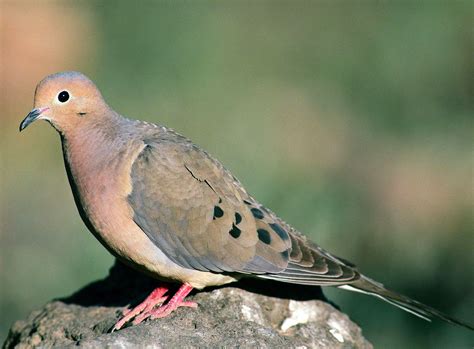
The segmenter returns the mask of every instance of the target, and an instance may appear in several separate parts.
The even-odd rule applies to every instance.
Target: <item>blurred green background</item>
[[[259,200],[325,248],[358,264],[363,272],[397,290],[458,317],[473,322],[474,297],[473,274],[473,100],[473,1],[398,2],[356,1],[104,1],[58,2],[1,1],[1,111],[0,122],[1,176],[0,343],[4,339],[11,324],[53,298],[67,295],[93,280],[104,277],[113,259],[85,228],[76,210],[63,167],[59,137],[46,123],[38,123],[19,135],[18,124],[31,108],[35,84],[47,74],[63,70],[80,70],[97,82],[108,102],[124,115],[167,125],[186,135],[222,161]],[[326,288],[328,296],[362,327],[364,335],[378,348],[446,348],[473,347],[473,333],[438,321],[430,324],[371,297]]]

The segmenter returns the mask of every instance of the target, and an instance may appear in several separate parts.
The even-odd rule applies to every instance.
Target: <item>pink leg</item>
[[[137,315],[143,312],[148,312],[152,310],[155,306],[164,302],[168,297],[163,295],[170,289],[167,287],[162,287],[158,287],[150,293],[150,295],[141,303],[137,306],[131,310],[124,311],[123,313],[124,317],[117,322],[113,328],[112,332],[121,328],[130,320]]]
[[[193,287],[187,284],[183,284],[170,300],[165,304],[155,309],[152,308],[145,312],[142,312],[133,322],[133,324],[137,324],[149,317],[153,319],[166,317],[179,307],[183,306],[196,308],[198,306],[197,303],[190,301],[184,301],[184,298],[192,291]]]

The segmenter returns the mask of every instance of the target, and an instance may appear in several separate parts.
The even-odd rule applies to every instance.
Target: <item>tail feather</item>
[[[387,289],[381,284],[362,275],[361,278],[351,284],[339,286],[339,288],[371,295],[379,298],[389,303],[415,315],[428,321],[430,321],[435,318],[441,319],[449,323],[468,328],[474,331],[474,327],[471,325],[451,317],[441,312],[436,309],[421,303],[401,294],[395,292]]]

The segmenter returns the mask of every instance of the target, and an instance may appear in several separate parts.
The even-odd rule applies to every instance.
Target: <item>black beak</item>
[[[41,113],[48,109],[49,108],[35,108],[37,109],[33,109],[24,119],[21,123],[19,128],[20,132],[36,120],[37,120]]]

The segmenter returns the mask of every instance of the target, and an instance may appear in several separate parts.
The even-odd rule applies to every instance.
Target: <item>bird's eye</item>
[[[59,102],[64,103],[68,101],[70,96],[68,92],[66,91],[62,91],[58,94],[57,98]]]

